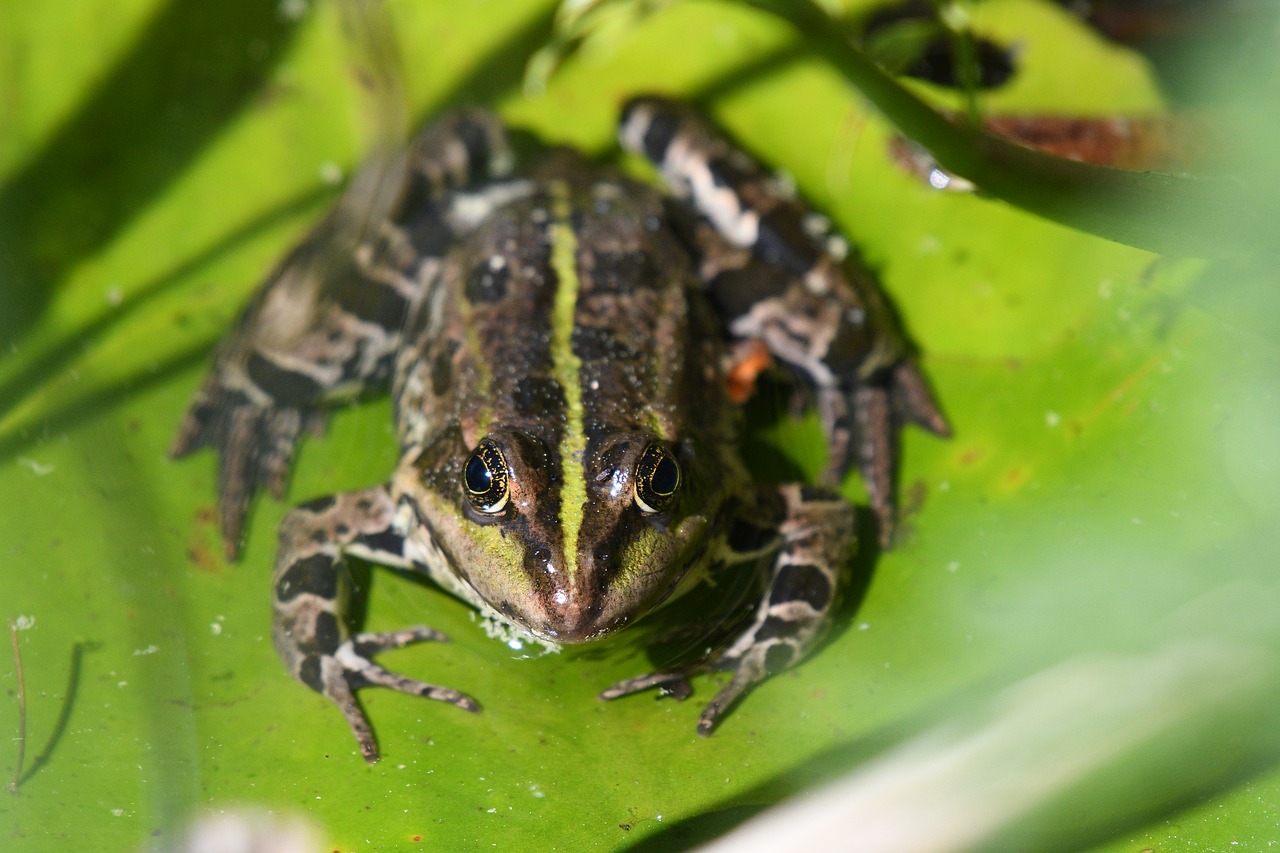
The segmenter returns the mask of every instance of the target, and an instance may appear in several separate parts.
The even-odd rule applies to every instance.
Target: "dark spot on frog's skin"
[[[644,356],[634,348],[620,340],[615,330],[585,326],[578,326],[572,332],[572,346],[575,353],[585,363],[602,360],[612,363],[624,362],[630,364],[644,363]]]
[[[426,259],[437,258],[445,254],[456,241],[456,236],[448,226],[437,208],[429,204],[412,222],[406,225],[406,231],[409,235],[417,257]]]
[[[450,389],[453,383],[453,362],[460,345],[458,341],[450,339],[445,341],[431,360],[430,373],[433,394],[437,397],[444,397]]]
[[[779,271],[760,264],[749,264],[744,267],[725,270],[713,278],[708,285],[710,296],[717,309],[728,323],[743,316],[759,303],[783,293],[789,285],[789,279]]]
[[[311,594],[330,601],[338,596],[337,573],[333,571],[333,560],[326,555],[317,554],[297,560],[284,572],[276,586],[275,597],[278,602],[288,602],[303,594]]]
[[[855,365],[859,364],[872,346],[871,335],[863,324],[850,324],[843,327],[829,345],[825,360],[837,370],[853,370]]]
[[[630,295],[652,282],[656,274],[654,269],[652,256],[647,252],[615,252],[601,251],[593,255],[590,276],[590,283],[593,291],[611,293],[621,295]]]
[[[796,649],[786,643],[779,643],[770,647],[766,653],[765,666],[767,672],[772,676],[786,669],[794,662],[796,655]]]
[[[421,209],[432,196],[432,189],[425,175],[416,169],[411,169],[407,174],[397,208],[392,215],[392,221],[401,222]]]
[[[392,555],[399,558],[403,557],[404,537],[392,531],[388,530],[377,533],[362,535],[361,540],[362,544],[378,553]]]
[[[492,155],[489,132],[485,125],[474,121],[464,120],[459,122],[453,132],[456,139],[464,146],[470,166],[470,170],[473,174],[482,172],[487,166]]]
[[[503,299],[506,295],[511,274],[509,265],[501,255],[494,255],[491,259],[487,258],[474,266],[468,275],[464,287],[465,298],[473,304],[491,303]]]
[[[341,632],[337,618],[332,612],[322,611],[315,616],[313,642],[309,644],[300,644],[304,647],[309,646],[315,650],[327,654],[331,653],[337,649],[341,642]]]
[[[296,401],[315,399],[322,389],[316,381],[305,375],[279,366],[255,351],[250,353],[246,367],[250,380],[278,404],[288,405]]]
[[[741,200],[744,195],[741,190],[759,177],[759,173],[736,157],[732,155],[711,157],[708,162],[708,168],[712,176],[713,183],[718,187],[732,191],[735,198]]]
[[[817,263],[819,254],[810,237],[805,232],[800,218],[795,210],[787,206],[780,206],[761,217],[756,242],[753,247],[754,254],[766,263],[776,265],[796,276],[802,275]]]
[[[518,380],[512,392],[512,401],[514,410],[522,415],[537,416],[550,412],[558,412],[564,410],[565,402],[563,390],[558,381],[552,378],[544,376],[526,375]]]
[[[303,684],[320,693],[324,693],[324,686],[322,676],[320,655],[307,655],[298,666],[297,677]]]
[[[816,610],[822,610],[830,601],[832,592],[831,585],[826,575],[814,565],[804,564],[794,564],[785,566],[780,569],[774,582],[771,597],[774,601],[804,601]]]
[[[337,290],[334,295],[339,305],[347,311],[360,319],[377,325],[385,329],[398,329],[402,327],[408,310],[408,303],[405,297],[389,286],[353,276],[353,280]]]
[[[642,145],[645,155],[655,162],[661,162],[664,158],[667,149],[679,130],[679,124],[675,115],[670,110],[663,110],[653,113],[643,136]],[[631,104],[625,108],[622,120],[624,124],[630,121],[632,111],[637,104]]]
[[[777,537],[776,528],[765,526],[758,526],[747,521],[739,519],[733,524],[729,532],[728,546],[731,550],[738,553],[751,553],[763,548]]]
[[[795,627],[792,621],[773,616],[769,616],[755,633],[754,639],[758,643],[773,639],[790,637],[795,632]]]

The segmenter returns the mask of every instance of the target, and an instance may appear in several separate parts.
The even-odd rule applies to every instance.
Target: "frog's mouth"
[[[592,557],[579,552],[579,560],[572,573],[564,574],[549,570],[534,577],[534,593],[519,606],[504,602],[495,607],[499,614],[543,644],[582,645],[602,640],[633,624],[687,586],[680,582],[697,574],[689,571],[692,564],[689,560],[673,563],[641,564],[647,567],[629,572],[622,569],[623,559],[602,553]]]
[[[606,617],[599,603],[588,603],[575,605],[569,600],[557,603],[553,597],[551,608],[539,608],[540,612],[523,614],[510,614],[506,616],[540,643],[557,645],[581,645],[600,640],[619,631],[633,621],[631,614],[615,613]]]

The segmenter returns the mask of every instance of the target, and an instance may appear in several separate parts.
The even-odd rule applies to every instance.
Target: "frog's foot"
[[[693,694],[689,676],[708,671],[732,671],[732,677],[706,706],[700,715],[696,730],[699,735],[706,736],[712,732],[723,713],[754,685],[787,666],[800,655],[799,650],[787,646],[785,655],[770,654],[776,643],[764,643],[751,646],[743,653],[734,656],[732,649],[703,664],[684,669],[660,671],[622,681],[601,692],[598,697],[606,701],[654,689],[659,691],[658,698],[672,698],[683,701]],[[777,665],[776,669],[769,666],[771,658]]]
[[[876,518],[882,548],[889,545],[896,522],[895,472],[899,455],[898,436],[904,423],[913,423],[942,437],[950,436],[950,430],[917,366],[909,360],[905,360],[847,388],[835,384],[818,389],[818,410],[829,442],[829,460],[823,481],[830,485],[838,483],[850,468],[857,467],[867,490],[870,506]]]
[[[379,487],[322,498],[293,509],[282,522],[274,585],[273,641],[287,669],[293,676],[337,705],[354,735],[367,762],[373,763],[380,757],[371,727],[354,694],[363,687],[382,687],[454,705],[472,713],[480,710],[476,702],[464,693],[395,674],[372,662],[373,655],[421,642],[447,642],[446,636],[425,626],[384,633],[346,634],[349,574],[342,561],[347,552],[383,564],[407,569],[413,564],[404,556],[405,540],[395,527],[396,505],[386,489]]]
[[[690,670],[671,670],[656,672],[622,681],[602,691],[598,696],[603,700],[611,700],[656,688],[659,692],[659,698],[673,698],[681,702],[692,694],[692,687],[689,680]]]
[[[325,419],[321,411],[290,407],[265,407],[254,403],[242,393],[225,387],[216,374],[210,376],[197,395],[181,425],[170,450],[171,458],[180,458],[204,447],[214,447],[220,454],[218,486],[220,519],[227,559],[236,560],[242,543],[245,520],[251,500],[259,488],[265,488],[277,499],[282,498],[297,442],[303,433],[319,434],[323,430]]]
[[[355,697],[355,691],[364,687],[375,686],[450,704],[472,713],[480,712],[480,705],[469,696],[458,691],[413,679],[388,671],[371,660],[373,654],[421,642],[448,642],[448,637],[424,625],[400,631],[358,634],[341,643],[331,653],[312,656],[298,672],[300,679],[336,704],[346,720],[359,745],[362,756],[370,764],[377,762],[380,756],[370,723]]]
[[[689,675],[712,671],[728,671],[731,677],[702,711],[696,728],[699,735],[709,735],[727,710],[757,684],[800,661],[818,643],[839,596],[840,566],[854,544],[854,512],[838,493],[810,486],[789,485],[778,488],[772,499],[780,498],[785,510],[777,531],[782,541],[772,555],[750,536],[741,537],[738,566],[762,566],[767,572],[765,593],[748,622],[727,646],[702,663],[625,680],[604,691],[600,698],[611,699],[656,687],[678,698],[689,696]]]

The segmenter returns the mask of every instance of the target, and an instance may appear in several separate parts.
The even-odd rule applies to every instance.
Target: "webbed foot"
[[[899,455],[899,434],[904,424],[913,423],[941,437],[949,437],[950,429],[917,366],[911,360],[902,360],[867,379],[856,379],[847,384],[818,388],[818,409],[829,443],[829,461],[822,480],[829,486],[836,486],[848,471],[856,466],[865,485],[871,510],[876,518],[881,547],[889,547],[897,521],[896,469]]]
[[[322,411],[277,405],[267,406],[255,404],[244,394],[226,387],[215,372],[207,378],[187,412],[169,451],[171,458],[180,458],[204,447],[212,447],[219,452],[218,501],[226,555],[229,560],[237,559],[243,540],[245,519],[252,499],[259,488],[264,488],[278,500],[283,496],[295,449],[302,433],[318,434],[324,430],[325,416]]]
[[[658,698],[673,698],[681,702],[692,695],[692,686],[689,680],[690,676],[707,671],[728,669],[733,671],[733,677],[704,708],[699,718],[696,729],[698,735],[707,736],[712,732],[724,712],[756,683],[765,679],[769,673],[764,671],[758,672],[752,667],[742,667],[742,659],[731,659],[724,657],[707,664],[686,669],[661,671],[625,680],[610,687],[600,693],[599,698],[607,701],[654,689],[659,691]]]
[[[710,735],[724,713],[754,686],[800,661],[817,643],[839,598],[841,566],[854,545],[854,512],[839,494],[815,487],[790,485],[776,489],[786,509],[778,529],[781,546],[761,563],[759,551],[740,552],[749,566],[762,565],[768,573],[764,593],[753,616],[730,643],[705,661],[625,680],[601,692],[600,698],[609,700],[654,688],[681,700],[691,695],[689,676],[712,671],[729,672],[731,677],[704,708],[697,723],[698,735]]]
[[[400,631],[358,634],[341,643],[332,653],[314,656],[299,674],[301,679],[336,704],[346,720],[359,745],[363,760],[371,764],[379,760],[380,754],[369,722],[354,695],[356,690],[370,686],[384,687],[403,693],[448,703],[471,713],[480,712],[480,706],[473,698],[462,692],[406,677],[386,670],[371,659],[377,653],[421,642],[448,642],[448,636],[427,627],[420,626]]]

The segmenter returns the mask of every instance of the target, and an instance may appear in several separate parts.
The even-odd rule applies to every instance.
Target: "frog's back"
[[[585,165],[566,178],[562,167],[526,183],[524,193],[499,190],[494,196],[517,195],[496,205],[431,273],[439,278],[409,322],[396,384],[402,442],[408,445],[456,425],[463,445],[470,447],[495,427],[529,434],[556,456],[561,448],[580,454],[583,444],[613,433],[637,432],[675,443],[692,432],[731,428],[721,371],[722,333],[696,285],[691,260],[665,220],[662,199],[653,189]]]
[[[734,446],[734,423],[721,372],[722,335],[695,279],[692,261],[665,219],[661,197],[646,187],[585,167],[566,176],[534,178],[513,194],[500,185],[487,191],[508,197],[483,214],[438,265],[408,326],[398,364],[395,393],[403,456],[392,487],[395,498],[412,504],[443,557],[423,560],[438,580],[542,639],[558,643],[582,643],[619,629],[666,598],[707,555],[706,538],[721,526],[728,500],[743,484]],[[465,581],[452,584],[458,566],[467,566]]]

